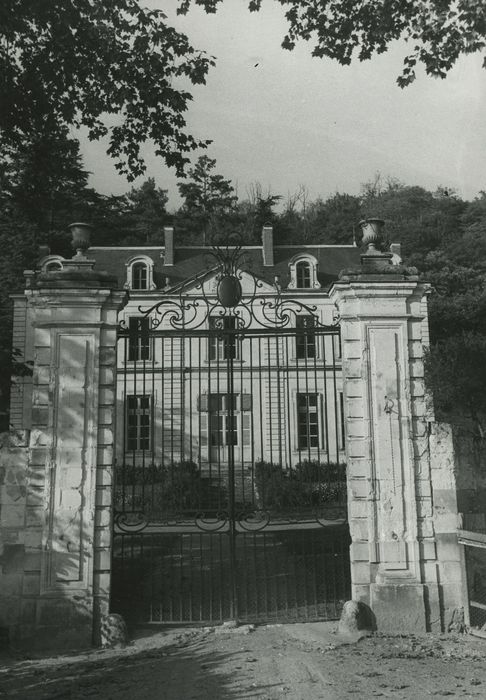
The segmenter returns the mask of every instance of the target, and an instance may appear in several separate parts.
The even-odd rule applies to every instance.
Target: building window
[[[212,447],[224,448],[230,445],[250,446],[251,442],[251,418],[252,398],[251,394],[235,394],[231,397],[226,393],[213,393],[209,394],[202,394],[199,398],[198,402],[201,415],[201,436],[202,444]]]
[[[146,263],[138,262],[140,263],[135,263],[132,267],[132,290],[144,290],[148,289],[148,272]]]
[[[125,287],[137,291],[142,291],[154,289],[155,285],[153,279],[153,260],[147,256],[139,256],[133,258],[126,263],[127,271],[127,279]]]
[[[305,261],[301,261],[296,266],[296,284],[297,288],[311,288],[311,273],[310,264]]]
[[[128,360],[132,362],[135,361],[146,361],[151,359],[150,324],[150,318],[146,317],[129,317],[129,324],[128,349]]]
[[[237,405],[237,396],[233,394],[232,402],[227,394],[217,393],[209,394],[210,442],[211,446],[217,446],[238,445],[238,424],[236,411]],[[233,404],[231,409],[231,403]]]
[[[321,286],[317,278],[317,260],[314,256],[307,254],[300,254],[292,259],[289,263],[290,273],[290,282],[288,286],[289,289],[319,289]]]
[[[139,451],[146,451],[150,450],[151,441],[152,403],[150,395],[127,395],[126,409],[127,415],[126,448],[128,452]]]
[[[240,344],[235,333],[230,332],[236,330],[237,326],[237,321],[236,317],[227,316],[219,318],[209,318],[209,327],[211,331],[216,331],[209,336],[209,360],[234,359],[240,359]],[[227,331],[227,333],[217,333],[218,330]]]
[[[319,448],[319,395],[316,393],[297,393],[297,420],[298,424],[297,428],[298,446],[299,450],[314,448]]]
[[[309,314],[310,315],[301,315],[296,317],[296,359],[309,359],[316,358],[316,337],[313,328],[315,327],[316,319],[314,316]]]

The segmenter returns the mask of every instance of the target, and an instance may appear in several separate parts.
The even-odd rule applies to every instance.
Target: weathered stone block
[[[368,442],[366,439],[358,438],[352,438],[347,441],[347,453],[348,459],[364,459],[368,456],[367,453]]]
[[[24,558],[24,571],[40,571],[42,563],[42,550],[38,548],[31,549],[26,547]]]
[[[111,526],[111,513],[109,508],[97,508],[95,512],[95,527]]]
[[[7,597],[16,597],[21,595],[22,587],[22,583],[23,577],[22,573],[5,573],[5,570],[0,579],[1,583],[1,590],[2,598]]]
[[[112,446],[114,441],[113,430],[105,427],[98,430],[98,445],[101,446],[101,445],[108,446]]]
[[[422,540],[419,544],[420,557],[422,561],[431,560],[436,560],[437,556],[436,547],[436,541],[432,540]]]
[[[352,562],[368,562],[369,558],[369,546],[368,542],[353,542],[350,546],[350,558]]]
[[[32,425],[37,426],[44,426],[48,425],[49,421],[49,408],[44,406],[34,406],[32,409]]]
[[[440,561],[440,581],[449,584],[457,583],[461,584],[464,580],[464,574],[463,570],[462,563],[458,561]]]
[[[461,561],[461,546],[458,542],[458,536],[457,532],[439,533],[436,533],[437,549],[437,556],[440,562],[449,561]]]
[[[93,561],[94,571],[106,570],[110,570],[111,566],[111,554],[109,549],[95,549],[94,554]]]
[[[351,359],[343,361],[343,374],[347,377],[354,378],[358,378],[362,376],[363,370],[363,363],[361,359]]]
[[[17,505],[7,504],[2,505],[2,523],[5,528],[21,528],[24,526],[25,516],[25,506],[23,502],[21,502]]]
[[[51,396],[48,385],[37,385],[33,392],[33,404],[40,406],[44,405],[48,405],[51,399]]]
[[[365,424],[363,420],[348,419],[347,424],[347,435],[348,439],[359,438],[365,438],[367,433]]]
[[[111,366],[115,367],[116,363],[116,349],[109,347],[100,347],[100,365]]]
[[[370,478],[371,474],[371,466],[370,460],[366,459],[352,458],[354,459],[349,460],[347,467],[347,472],[348,478]]]
[[[49,456],[49,451],[47,446],[30,447],[29,464],[32,467],[41,467],[45,469],[46,463]]]
[[[100,367],[100,385],[112,385],[114,382],[114,370],[110,367]]]
[[[352,591],[352,599],[355,600],[362,601],[369,605],[370,601],[370,588],[369,584],[363,585],[359,584],[359,585],[353,583],[351,587]]]
[[[353,499],[365,499],[369,498],[370,494],[370,479],[348,479],[348,492],[350,492]]]
[[[424,518],[432,516],[432,501],[430,497],[428,498],[421,498],[417,499],[417,511],[418,517]]]
[[[20,598],[18,595],[10,596],[2,590],[2,595],[0,599],[0,627],[8,628],[17,624],[20,616]]]
[[[113,463],[113,446],[100,446],[97,451],[97,464],[101,466],[106,466],[110,467]]]
[[[357,379],[353,378],[346,378],[346,392],[347,402],[355,398],[360,401],[364,401],[363,397],[366,396],[366,386],[361,378]]]
[[[424,363],[422,359],[415,358],[411,358],[409,362],[409,366],[410,376],[417,379],[421,378],[422,380],[424,377]]]
[[[348,512],[349,519],[366,519],[369,513],[370,505],[368,500],[353,500],[349,503]]]
[[[95,498],[95,503],[96,507],[104,506],[106,507],[110,507],[112,502],[112,488],[97,488]]]
[[[424,597],[426,617],[426,626],[428,632],[439,633],[443,631],[443,622],[441,610],[441,604],[439,586],[433,583],[427,583],[424,587]]]
[[[40,580],[40,572],[25,572],[23,578],[22,594],[29,596],[36,596],[40,594],[41,583]]]
[[[368,537],[369,524],[367,519],[359,519],[353,518],[349,523],[351,537],[352,541],[367,541]]]
[[[96,546],[104,548],[109,548],[112,543],[112,533],[110,527],[99,527],[101,528],[96,528],[95,533],[95,540]]]
[[[40,478],[35,484],[29,483],[27,489],[26,499],[26,503],[27,507],[30,506],[40,507],[44,505],[45,501],[45,494],[44,490],[45,476],[43,472],[39,474]]]
[[[26,488],[24,484],[8,484],[0,487],[0,502],[4,505],[10,505],[15,506],[25,502]]]
[[[382,632],[394,633],[398,630],[403,633],[418,633],[427,631],[424,595],[424,588],[423,584],[401,583],[394,584],[370,584],[370,606],[376,618],[377,631]]]
[[[430,498],[432,494],[431,484],[429,479],[416,479],[416,493],[419,498]]]
[[[24,532],[24,540],[25,546],[32,550],[38,549],[42,549],[42,530],[39,528],[26,528]]]
[[[36,428],[36,429],[30,431],[30,439],[29,443],[31,447],[35,447],[40,446],[52,444],[51,443],[52,440],[48,433],[40,429]]]
[[[435,513],[434,515],[433,522],[434,532],[438,533],[443,532],[454,532],[461,527],[462,520],[460,515],[456,513],[450,513],[446,512],[444,513]]]
[[[430,518],[418,518],[418,534],[419,538],[428,538],[433,537],[435,533],[434,526]]]
[[[27,528],[43,527],[45,523],[45,510],[41,507],[35,506],[33,507],[31,506],[26,508],[26,519],[25,523]]]
[[[111,487],[113,483],[113,469],[110,467],[104,467],[98,466],[96,473],[96,483],[97,487],[102,487],[104,486]]]
[[[36,616],[37,603],[35,599],[27,599],[23,598],[20,602],[20,624],[32,624],[35,622]]]
[[[99,409],[98,416],[98,420],[100,425],[112,425],[114,420],[114,412],[112,408],[103,407]]]
[[[362,355],[362,344],[361,340],[347,340],[344,354],[347,360],[356,359],[361,359]]]

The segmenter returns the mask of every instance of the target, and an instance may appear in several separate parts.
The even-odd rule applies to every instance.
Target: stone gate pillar
[[[108,612],[110,571],[112,470],[113,466],[117,313],[124,303],[126,292],[116,291],[117,281],[105,273],[93,271],[93,264],[80,251],[71,261],[64,261],[62,270],[39,274],[27,291],[28,317],[33,319],[33,339],[34,361],[32,396],[32,417],[28,458],[24,539],[25,544],[21,601],[21,620],[14,636],[30,646],[87,646],[97,642],[101,616]]]
[[[378,253],[371,244],[359,270],[344,271],[329,293],[339,313],[342,337],[343,375],[347,445],[349,518],[352,542],[350,551],[353,599],[367,603],[375,614],[378,629],[384,631],[425,631],[434,627],[432,620],[440,621],[440,611],[435,544],[432,517],[431,485],[424,384],[423,353],[428,336],[425,296],[427,289],[410,270],[391,264],[391,255]]]

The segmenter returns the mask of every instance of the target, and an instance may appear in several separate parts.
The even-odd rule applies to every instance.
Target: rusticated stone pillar
[[[32,384],[32,415],[26,479],[26,499],[22,549],[17,558],[22,584],[20,592],[20,617],[10,636],[18,642],[32,646],[52,647],[87,646],[99,641],[100,618],[108,612],[110,572],[111,518],[111,484],[113,467],[117,313],[124,303],[126,292],[115,291],[118,282],[106,274],[93,271],[93,262],[79,253],[73,260],[64,262],[62,270],[40,274],[26,292],[29,315],[35,321],[32,329],[34,361]]]
[[[331,290],[330,295],[338,309],[342,334],[343,378],[347,435],[348,493],[351,539],[351,567],[353,599],[367,603],[373,609],[379,631],[424,631],[444,627],[440,598],[440,570],[434,526],[433,495],[425,398],[423,355],[428,338],[425,296],[428,288],[406,269],[392,266],[388,255],[374,252],[362,256],[362,270],[345,272]]]

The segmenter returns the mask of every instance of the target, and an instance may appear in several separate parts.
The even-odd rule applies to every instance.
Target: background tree
[[[26,141],[33,140],[47,129],[53,132],[67,126],[86,127],[90,140],[109,136],[108,153],[115,159],[118,170],[132,179],[146,169],[139,149],[148,138],[154,142],[156,152],[180,173],[188,159],[184,154],[204,144],[186,132],[184,115],[191,97],[189,92],[176,85],[186,83],[203,84],[212,59],[192,47],[186,36],[169,26],[162,11],[145,9],[135,0],[112,0],[105,2],[50,0],[46,3],[35,0],[1,0],[0,10],[0,148],[16,147]]]
[[[230,218],[235,212],[237,197],[231,181],[214,172],[216,161],[204,155],[199,157],[194,167],[188,172],[187,181],[178,183],[178,189],[183,201],[183,205],[178,213],[176,221],[186,242],[206,244],[210,235],[219,231],[221,220]]]
[[[306,3],[299,0],[277,0],[286,10],[285,14],[288,24],[288,31],[282,42],[282,48],[292,50],[300,39],[313,42],[312,56],[332,58],[345,65],[356,59],[367,60],[386,51],[391,43],[399,39],[406,41],[412,48],[404,60],[403,69],[397,81],[401,88],[409,84],[416,78],[415,67],[419,64],[423,65],[428,75],[444,78],[460,55],[483,51],[486,46],[486,9],[483,0],[458,0],[454,2],[424,2],[417,0],[406,2],[386,2],[378,3],[368,0],[358,3],[353,0],[312,0]],[[180,0],[180,12],[186,12],[192,4],[203,6],[207,12],[215,12],[222,0]],[[260,9],[263,0],[249,0],[248,5],[252,12]],[[486,57],[482,65],[486,68]]]

